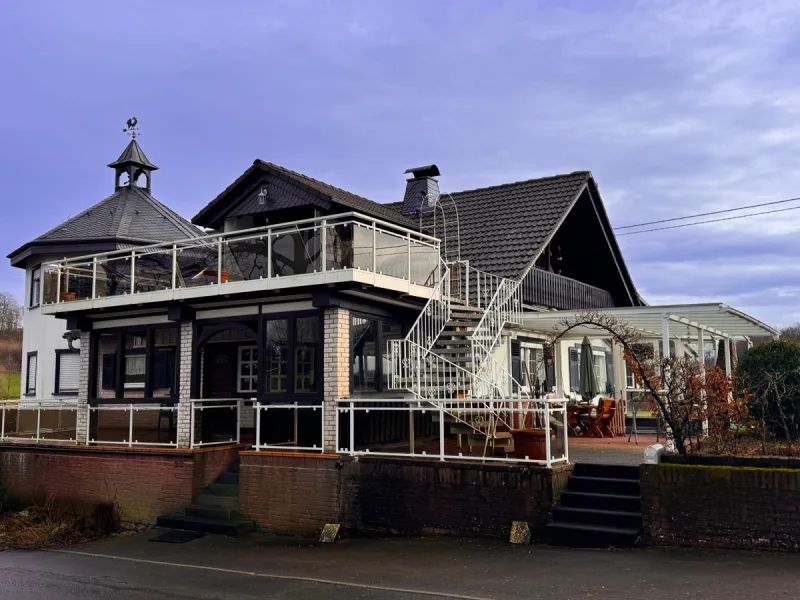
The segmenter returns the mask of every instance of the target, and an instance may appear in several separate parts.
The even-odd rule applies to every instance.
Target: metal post
[[[61,303],[61,276],[62,272],[60,263],[57,270],[57,282],[56,299],[56,303]]]
[[[561,403],[562,410],[563,426],[564,448],[564,455],[566,462],[569,462],[568,441],[568,420],[566,402]]]
[[[724,342],[725,356],[725,376],[730,377],[732,373],[732,341],[730,337],[726,337]]]
[[[39,443],[40,439],[40,432],[41,410],[41,406],[37,406],[37,417],[36,438],[36,442]]]
[[[409,402],[409,432],[410,448],[410,452],[413,456],[415,453],[415,431],[414,414],[413,405]]]
[[[134,408],[133,404],[129,404],[129,435],[128,444],[130,448],[133,444],[133,412]]]
[[[669,313],[662,313],[661,317],[662,319],[662,358],[669,358],[671,355],[669,343],[669,329],[670,317]]]
[[[295,445],[298,445],[298,404],[296,401],[294,404],[294,424],[293,422],[294,429],[293,433]]]
[[[476,291],[477,307],[480,308],[481,306],[481,302],[480,297],[481,299],[480,280],[480,274],[479,270],[476,274],[477,289]]]
[[[131,269],[130,288],[129,292],[133,295],[135,288],[135,251],[131,251]]]
[[[705,357],[704,349],[705,343],[703,327],[698,327],[698,358],[700,373],[700,378],[702,383],[705,384],[706,378],[705,364],[704,355]],[[701,388],[701,399],[704,411],[707,407],[705,399],[705,390]],[[707,433],[709,424],[706,417],[702,422],[702,427],[703,433]]]
[[[189,401],[190,411],[190,448],[194,448],[194,443],[195,421],[195,407],[191,400]]]
[[[92,408],[91,406],[87,406],[88,410],[86,428],[86,440],[85,445],[89,446],[90,440],[90,428]],[[95,414],[97,411],[97,407],[95,407]],[[76,414],[76,424],[77,422],[77,412]]]
[[[236,440],[237,444],[240,444],[240,439],[241,417],[241,406],[243,401],[241,399],[237,399],[236,410]]]
[[[91,297],[93,300],[96,296],[96,291],[97,269],[97,259],[96,255],[93,259],[92,272],[92,280]]]
[[[377,233],[376,232],[376,224],[373,220],[372,225],[373,234],[372,239],[372,270],[373,274],[377,274],[377,268],[376,237]]]
[[[412,273],[411,268],[412,263],[411,252],[411,238],[410,233],[407,233],[407,278],[410,283],[416,283],[412,281],[411,274]]]
[[[469,261],[464,261],[466,274],[465,279],[465,283],[466,287],[465,292],[465,306],[469,306],[470,302],[469,301],[469,289],[470,283],[469,285],[470,277],[469,279],[470,272]]]
[[[444,462],[445,450],[445,440],[444,431],[445,429],[444,412],[443,406],[440,403],[439,408],[439,412],[440,432],[439,447],[440,461]]]
[[[272,259],[272,230],[273,229],[269,228],[267,234],[267,275],[268,279],[272,278],[273,274]]]
[[[354,414],[355,416],[354,406],[354,402],[350,401],[349,430],[349,450],[352,455],[355,451],[355,435],[354,431],[355,421]]]
[[[173,291],[176,287],[177,271],[177,245],[173,243],[172,250],[172,265],[171,282]]]
[[[217,283],[218,285],[222,283],[222,236],[218,237],[217,248],[218,255],[217,259]]]
[[[256,412],[256,450],[259,451],[260,449],[260,432],[261,426],[260,428],[261,416],[261,403],[257,400],[254,405]]]
[[[2,409],[2,423],[0,426],[0,439],[6,438],[5,437],[5,424],[7,407],[3,406]]]
[[[545,442],[546,448],[546,465],[549,469],[552,464],[551,435],[550,416],[549,402],[544,401],[544,414],[546,426],[546,438]]]
[[[327,268],[327,220],[323,220],[322,225],[320,238],[321,250],[320,254],[321,256],[321,272],[326,272]]]

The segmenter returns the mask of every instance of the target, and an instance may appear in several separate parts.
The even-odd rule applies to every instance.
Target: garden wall
[[[426,460],[371,458],[343,459],[335,455],[308,455],[244,452],[241,459],[240,482],[240,504],[246,515],[264,529],[282,533],[305,534],[318,533],[325,523],[342,523],[345,528],[357,531],[408,535],[429,534],[507,537],[513,520],[528,521],[535,536],[542,534],[552,508],[568,478],[572,466],[562,465],[550,470],[543,468],[493,464],[443,462]]]
[[[161,450],[109,448],[33,447],[10,445],[0,447],[0,486],[14,504],[28,504],[40,501],[50,495],[61,501],[72,503],[81,511],[91,511],[97,503],[115,502],[121,519],[128,522],[153,523],[159,515],[178,511],[188,504],[196,492],[212,482],[227,469],[238,453],[239,447],[224,447],[195,450]]]
[[[652,545],[672,545],[743,549],[800,550],[800,469],[768,467],[746,467],[719,465],[675,464],[663,463],[658,465],[641,465],[641,478],[644,543]]]

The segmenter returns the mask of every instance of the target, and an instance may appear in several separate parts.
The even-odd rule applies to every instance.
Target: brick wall
[[[190,446],[191,428],[191,383],[193,347],[193,322],[185,321],[180,324],[179,343],[179,371],[178,375],[179,385],[178,424],[177,434],[179,447],[186,447]]]
[[[336,399],[350,397],[350,314],[348,309],[333,308],[324,310],[324,367],[323,371],[325,423],[324,421],[323,446],[325,451],[333,453],[338,451],[335,431],[337,415],[336,410]]]
[[[351,530],[412,535],[431,533],[467,536],[507,536],[513,520],[528,520],[535,533],[541,533],[549,517],[555,498],[568,477],[570,467],[564,466],[551,470],[519,466],[443,463],[434,461],[362,458],[357,461],[330,456],[246,452],[242,454],[240,481],[240,503],[243,511],[261,527],[270,531],[299,534],[317,533],[326,522],[339,522]]]
[[[194,494],[225,471],[238,452],[239,448],[211,448],[193,452],[154,452],[142,450],[63,448],[36,448],[13,446],[0,447],[0,485],[16,503],[26,504],[39,501],[51,494],[58,500],[74,504],[80,511],[90,511],[98,503],[115,501],[122,521],[145,523],[154,523],[157,516],[180,510],[190,502]]]
[[[800,470],[794,469],[661,464],[657,465],[641,465],[642,502],[645,543],[653,545],[675,545],[747,549],[800,550]]]

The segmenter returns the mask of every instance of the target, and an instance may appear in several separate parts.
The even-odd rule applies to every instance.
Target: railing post
[[[321,266],[320,270],[324,273],[327,269],[327,220],[323,220],[322,225],[320,237],[321,251],[320,250],[321,262]]]
[[[222,247],[222,236],[219,236],[217,243],[217,251],[218,255],[217,260],[217,283],[218,285],[222,283],[222,254],[223,256]]]
[[[97,256],[93,257],[92,274],[91,299],[95,299],[96,295],[97,271]]]
[[[171,284],[171,289],[176,289],[177,271],[177,244],[172,244],[172,261]]]
[[[129,404],[129,435],[128,444],[131,448],[133,444],[133,414],[134,408],[133,404]]]
[[[561,402],[562,412],[563,427],[564,447],[564,457],[566,462],[569,462],[568,439],[568,426],[567,411],[566,402]]]
[[[190,410],[190,449],[194,448],[194,443],[195,421],[195,408],[194,403],[190,400],[189,404]]]
[[[376,250],[377,246],[376,237],[377,233],[376,232],[376,224],[373,220],[372,225],[372,233],[373,231],[372,240],[372,273],[377,275],[377,254]]]
[[[411,237],[410,232],[407,235],[407,278],[410,283],[414,283],[411,276],[412,272],[411,267],[412,263],[411,252]]]
[[[445,450],[445,438],[444,433],[445,429],[444,412],[443,406],[440,402],[439,407],[439,420],[440,424],[439,439],[439,447],[440,461],[444,462]]]
[[[260,401],[257,400],[255,404],[256,416],[256,451],[260,451],[260,434],[261,426],[260,428],[261,420],[261,406]]]
[[[56,299],[56,303],[61,303],[61,277],[62,271],[60,263],[57,269],[57,280]]]
[[[272,254],[272,230],[270,227],[267,232],[267,278],[269,279],[273,277]]]
[[[237,398],[236,413],[236,441],[237,445],[240,444],[240,439],[241,417],[241,412],[242,400]]]
[[[134,295],[135,287],[135,257],[136,259],[135,251],[131,251],[131,269],[130,286],[129,293]]]
[[[465,305],[468,306],[470,305],[469,298],[470,276],[469,278],[470,272],[469,261],[465,261],[465,265],[466,265],[465,269],[466,273],[465,282],[466,287],[465,292]]]
[[[352,455],[355,451],[355,434],[354,430],[355,424],[355,419],[354,402],[351,401],[349,404],[350,405],[349,426],[349,450]]]
[[[36,436],[36,440],[37,444],[39,443],[40,439],[40,433],[41,411],[41,405],[37,407],[37,417]]]
[[[0,439],[4,439],[5,437],[5,424],[7,408],[8,407],[4,406],[2,408],[2,423],[0,426]]]
[[[544,412],[546,427],[546,439],[545,443],[546,447],[546,465],[549,469],[552,465],[551,446],[551,439],[550,434],[551,430],[550,423],[550,413],[549,404],[545,399],[544,404]]]

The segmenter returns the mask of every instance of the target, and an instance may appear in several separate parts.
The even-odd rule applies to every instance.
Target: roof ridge
[[[592,176],[590,171],[574,171],[570,173],[559,174],[523,180],[490,186],[469,189],[452,192],[441,192],[444,194],[454,195],[489,190],[494,190],[526,183],[537,182],[555,179],[571,177],[582,175],[587,178]]]
[[[120,190],[116,190],[115,192],[91,206],[85,209],[74,216],[69,216],[60,223],[33,240],[33,241],[48,237],[53,233],[63,228],[70,223],[89,213],[118,194]]]

